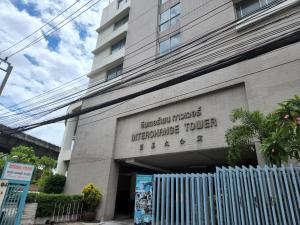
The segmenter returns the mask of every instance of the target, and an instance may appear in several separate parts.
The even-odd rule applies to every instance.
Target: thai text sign
[[[7,161],[6,166],[2,175],[2,179],[12,180],[25,181],[31,181],[32,175],[34,170],[34,166],[32,165],[17,163],[12,162],[8,162]]]

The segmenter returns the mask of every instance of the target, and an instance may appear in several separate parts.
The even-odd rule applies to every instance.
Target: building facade
[[[103,193],[103,198],[98,210],[97,218],[106,220],[126,215],[132,215],[135,174],[203,172],[212,171],[218,166],[227,166],[227,145],[225,141],[226,130],[231,127],[230,114],[233,109],[242,107],[251,110],[259,110],[266,113],[275,109],[278,103],[300,93],[300,43],[295,43],[274,50],[248,60],[204,74],[193,79],[171,86],[83,115],[78,118],[67,121],[63,146],[60,157],[58,173],[67,174],[65,193],[71,194],[79,193],[84,185],[91,182],[100,187]],[[174,78],[179,78],[212,64],[237,55],[246,54],[248,50],[270,43],[291,34],[299,29],[299,0],[278,1],[270,0],[239,0],[235,1],[217,0],[192,0],[188,1],[172,0],[115,0],[104,9],[100,26],[97,30],[98,38],[92,70],[88,76],[90,80],[88,94],[95,95],[73,107],[70,111],[87,108],[131,94],[140,92]],[[256,150],[244,153],[240,164],[249,165],[263,164],[263,159]]]

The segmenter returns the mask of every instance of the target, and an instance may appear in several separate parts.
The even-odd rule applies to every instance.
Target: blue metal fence
[[[215,173],[211,174],[160,174],[154,175],[153,186],[152,224],[155,225],[293,225],[300,224],[300,167],[291,166],[285,167],[253,167],[217,168]]]

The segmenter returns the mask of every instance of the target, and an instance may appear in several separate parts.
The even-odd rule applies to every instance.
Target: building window
[[[122,5],[124,5],[129,1],[127,0],[118,0],[117,7],[118,10]]]
[[[169,0],[160,0],[160,3],[161,5],[167,2]]]
[[[167,53],[175,49],[180,46],[181,42],[181,37],[180,33],[175,34],[177,35],[172,36],[168,39],[161,42],[160,41],[159,47],[159,51],[160,55],[166,54]]]
[[[106,80],[111,80],[121,75],[122,73],[123,68],[123,64],[121,64],[107,71],[107,73]]]
[[[125,38],[121,40],[111,46],[111,54],[113,54],[118,51],[120,50],[125,46],[126,42],[126,38]]]
[[[235,5],[235,6],[237,14],[237,17],[240,18],[244,17],[254,12],[274,3],[277,0],[243,0],[239,2]]]
[[[176,25],[180,21],[181,7],[179,2],[178,4],[167,10],[160,15],[160,25],[159,27],[160,31],[164,31],[168,29],[172,26]]]
[[[128,15],[124,17],[118,21],[114,24],[114,30],[118,29],[120,27],[128,22],[129,16]]]

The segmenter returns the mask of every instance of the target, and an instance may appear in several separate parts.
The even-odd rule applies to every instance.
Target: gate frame
[[[17,209],[17,212],[15,220],[14,225],[20,225],[22,215],[25,207],[27,195],[28,195],[30,185],[35,168],[34,165],[27,163],[22,163],[10,161],[6,161],[5,164],[4,169],[1,175],[1,179],[3,180],[7,180],[8,182],[8,187],[9,187],[10,184],[21,185],[23,185],[24,186],[22,195],[20,201],[20,203]],[[3,174],[4,175],[7,168],[8,163],[15,163],[24,165],[28,165],[33,166],[33,171],[31,175],[30,180],[26,181],[22,180],[6,179],[3,178]],[[0,205],[0,209],[1,211],[4,203],[5,203],[8,196],[7,193],[9,189],[7,187],[5,194],[2,205]]]

